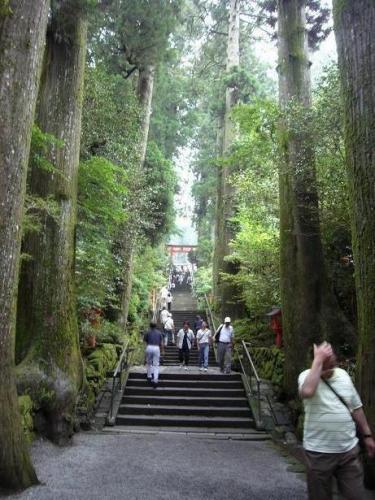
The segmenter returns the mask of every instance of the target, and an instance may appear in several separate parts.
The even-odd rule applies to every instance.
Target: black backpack
[[[215,335],[215,341],[217,344],[220,340],[220,337],[221,331],[224,325],[222,324],[219,328],[216,334]]]

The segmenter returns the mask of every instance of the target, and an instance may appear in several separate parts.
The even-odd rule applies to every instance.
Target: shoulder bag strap
[[[352,413],[347,403],[343,398],[342,396],[338,394],[336,390],[331,386],[328,381],[321,377],[321,379],[330,389],[336,396],[345,407],[346,407],[352,417]]]

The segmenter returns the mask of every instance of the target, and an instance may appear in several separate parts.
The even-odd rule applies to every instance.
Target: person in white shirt
[[[160,292],[160,302],[162,307],[167,307],[167,300],[168,290],[167,286],[163,286]]]
[[[230,374],[231,370],[231,363],[232,347],[234,340],[234,331],[232,326],[230,317],[226,317],[224,320],[224,324],[220,325],[215,334],[215,340],[217,343],[217,358],[221,373],[225,373]]]
[[[169,315],[169,314],[165,306],[164,306],[161,311],[160,314],[160,321],[164,328],[164,325]]]
[[[207,323],[203,320],[201,329],[198,330],[196,335],[197,347],[199,351],[199,362],[200,370],[208,371],[209,348],[212,340],[212,336],[211,332],[208,328]]]
[[[168,316],[165,322],[164,327],[164,332],[166,333],[165,342],[165,347],[169,344],[173,344],[175,343],[174,336],[174,322],[171,313],[168,313]]]
[[[361,433],[370,458],[375,456],[375,443],[365,416],[360,398],[347,372],[337,367],[336,357],[329,343],[323,342],[320,346],[314,345],[314,358],[311,368],[301,373],[298,379],[299,393],[303,401],[305,411],[303,444],[307,469],[308,492],[310,500],[332,500],[332,478],[336,477],[339,490],[345,499],[350,500],[364,499],[363,476],[362,466],[358,456],[359,452],[358,441],[356,434],[356,425]]]
[[[170,291],[168,291],[166,299],[168,310],[169,311],[171,311],[171,308],[173,299],[172,295]]]
[[[184,321],[183,328],[178,331],[177,336],[177,345],[179,349],[179,358],[182,368],[183,364],[186,371],[189,363],[190,352],[195,340],[194,332],[189,328],[189,322]]]

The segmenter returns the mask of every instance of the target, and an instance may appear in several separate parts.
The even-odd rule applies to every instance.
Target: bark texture
[[[0,16],[0,205],[0,394],[0,487],[16,490],[25,488],[38,482],[32,466],[23,434],[21,428],[15,378],[15,322],[17,289],[21,236],[22,209],[24,202],[27,166],[30,147],[31,129],[38,89],[48,15],[49,2],[41,0],[33,2],[14,0],[9,3],[9,13],[4,6]]]
[[[218,302],[219,296],[219,285],[220,281],[219,272],[219,265],[223,260],[223,245],[220,244],[223,233],[224,233],[223,220],[222,213],[223,215],[223,169],[219,164],[217,167],[217,175],[216,179],[217,185],[215,215],[214,242],[213,269],[213,295]],[[224,114],[221,114],[218,119],[217,138],[217,147],[216,156],[221,157],[223,153],[223,140],[224,118]]]
[[[139,207],[137,189],[135,189],[135,192],[131,194],[132,198],[130,205],[130,212],[138,215],[135,219],[131,218],[126,224],[123,232],[122,253],[122,257],[124,262],[123,275],[123,287],[120,299],[120,311],[118,323],[126,330],[132,286],[133,260],[138,238],[138,219],[142,216],[140,212],[143,209]],[[141,130],[139,148],[140,154],[139,169],[138,176],[141,177],[146,155],[151,116],[152,112],[152,102],[154,81],[155,69],[153,65],[147,65],[139,70],[137,93],[141,110],[140,131]]]
[[[226,273],[233,276],[238,272],[237,264],[224,259],[231,254],[230,243],[235,234],[235,228],[232,219],[236,212],[236,191],[234,186],[229,182],[232,171],[232,165],[225,165],[218,176],[217,217],[215,248],[215,274],[217,285],[217,298],[220,305],[221,316],[239,317],[242,309],[238,288],[221,277],[221,273]],[[226,72],[229,74],[235,68],[239,68],[240,60],[239,44],[240,30],[240,0],[230,0]],[[230,153],[230,149],[236,136],[236,127],[231,118],[232,109],[238,103],[239,98],[237,85],[233,82],[226,89],[222,152],[224,157]]]
[[[28,180],[32,193],[43,198],[53,198],[58,208],[57,216],[53,217],[47,213],[40,212],[41,230],[27,235],[22,249],[31,257],[22,266],[20,279],[17,330],[19,348],[25,356],[18,368],[18,383],[21,391],[28,391],[39,409],[36,420],[39,431],[55,442],[62,444],[72,435],[76,400],[82,381],[82,363],[80,355],[74,283],[74,257],[77,193],[83,81],[85,63],[87,27],[85,17],[77,2],[65,2],[58,13],[54,13],[47,34],[47,44],[37,108],[36,121],[41,130],[55,136],[61,142],[50,147],[47,159],[55,166],[52,173],[33,165]]]
[[[318,342],[327,338],[339,344],[353,332],[340,310],[329,283],[326,273],[320,234],[319,211],[313,143],[308,116],[311,101],[310,64],[308,56],[305,12],[306,8],[306,0],[278,0],[279,18],[279,65],[278,63],[280,105],[284,115],[280,128],[280,137],[282,158],[279,175],[280,199],[280,262],[284,341],[286,355],[284,385],[287,394],[293,397],[296,393],[298,373],[306,367],[308,355],[313,342]]]
[[[375,4],[372,0],[358,0],[354,2],[347,0],[335,0],[334,5],[334,20],[342,87],[345,118],[345,141],[351,205],[353,250],[355,265],[355,273],[358,319],[358,338],[357,372],[359,388],[364,405],[374,429],[375,423],[375,251],[375,98]]]

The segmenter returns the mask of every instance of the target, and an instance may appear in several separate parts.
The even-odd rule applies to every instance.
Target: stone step
[[[122,399],[122,403],[127,405],[136,404],[148,405],[183,406],[194,406],[225,407],[244,407],[248,409],[248,400],[244,397],[235,397],[219,398],[202,396],[194,397],[160,395],[160,393],[156,389],[151,396],[137,395],[128,395],[125,393]]]
[[[179,359],[179,355],[176,351],[176,353],[166,353],[163,355],[161,355],[161,358],[165,360],[171,360],[175,359],[177,360]],[[194,359],[198,360],[200,358],[199,357],[198,353],[190,353],[189,359]],[[214,353],[213,353],[208,356],[209,361],[210,360],[214,360],[215,358]]]
[[[208,428],[214,427],[225,428],[248,428],[254,426],[254,422],[252,418],[236,417],[215,417],[180,415],[167,416],[161,415],[154,416],[152,415],[128,415],[118,414],[116,420],[116,425],[137,425],[160,426],[187,427],[200,427],[200,426]]]
[[[171,416],[178,415],[198,415],[214,417],[238,417],[249,418],[249,409],[245,407],[221,407],[213,406],[215,407],[205,406],[201,407],[197,406],[179,406],[153,405],[149,404],[145,405],[140,404],[136,405],[132,404],[121,404],[119,408],[119,414],[134,415],[134,414],[153,415],[167,415]]]
[[[177,373],[160,373],[159,377],[159,381],[164,380],[175,380],[176,378],[180,379],[189,380],[219,380],[221,381],[226,380],[230,381],[235,380],[242,380],[240,373],[225,374],[215,373],[213,374],[204,372],[198,373],[189,373],[182,369]],[[130,372],[128,380],[143,378],[147,377],[146,376],[145,372]]]
[[[150,386],[148,387],[142,387],[132,386],[130,380],[126,388],[126,394],[131,395],[153,395],[157,389],[159,395],[178,396],[188,396],[192,397],[196,396],[215,397],[225,398],[228,397],[241,397],[245,395],[243,388],[239,389],[223,389],[221,388],[217,389],[204,387],[200,388],[179,388],[159,387],[156,389]]]
[[[227,389],[243,389],[243,386],[241,382],[237,380],[232,381],[208,380],[191,380],[177,379],[172,380],[159,380],[158,387],[194,388],[204,388],[209,389],[213,388],[218,389],[218,388]],[[134,387],[149,387],[149,383],[145,377],[142,377],[142,379],[131,379],[128,384]]]
[[[128,434],[132,435],[137,434],[153,435],[158,434],[166,434],[184,436],[190,439],[203,439],[235,440],[258,441],[267,441],[271,439],[271,436],[265,432],[255,430],[254,428],[231,429],[223,428],[192,427],[177,427],[157,426],[127,425],[117,425],[114,427],[105,427],[102,431],[103,433],[114,434]]]

